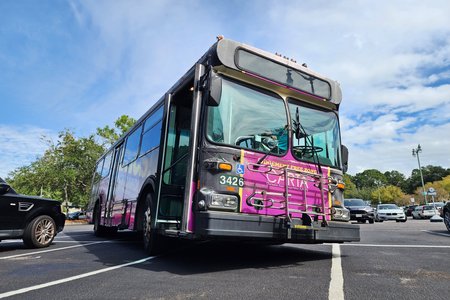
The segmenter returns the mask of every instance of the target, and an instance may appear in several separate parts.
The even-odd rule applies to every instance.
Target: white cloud
[[[383,170],[398,169],[408,175],[416,166],[410,150],[420,142],[423,147],[424,165],[433,164],[450,167],[447,153],[448,145],[443,137],[448,136],[450,113],[450,17],[450,2],[443,0],[425,2],[417,0],[383,2],[361,1],[236,1],[159,1],[70,1],[69,6],[76,29],[78,36],[63,41],[70,42],[66,65],[59,66],[53,62],[51,72],[39,72],[37,80],[25,77],[15,93],[34,100],[26,103],[34,109],[47,109],[36,114],[60,116],[59,128],[47,129],[50,134],[67,127],[79,134],[94,133],[95,128],[110,124],[120,115],[125,114],[138,118],[176,82],[212,44],[217,33],[274,53],[280,52],[301,62],[306,62],[311,68],[339,81],[343,89],[344,100],[341,106],[342,141],[350,147],[350,172],[354,173],[369,167]],[[10,127],[14,134],[24,134],[24,138],[33,139],[31,128]],[[22,153],[24,161],[40,153],[42,148],[30,146],[31,154]],[[30,57],[24,61],[39,61],[43,58],[30,48]],[[2,148],[1,153],[15,159],[10,149]],[[2,61],[8,61],[8,57],[1,54]],[[7,165],[2,162],[0,174]],[[35,142],[41,133],[35,132]],[[6,137],[4,124],[2,139]],[[26,70],[36,69],[31,65]]]
[[[47,129],[26,126],[22,127],[17,127],[5,126],[0,124],[0,151],[1,155],[0,164],[0,177],[5,178],[9,173],[17,168],[29,164],[37,159],[38,157],[43,155],[48,146],[44,140],[56,140],[57,134]]]

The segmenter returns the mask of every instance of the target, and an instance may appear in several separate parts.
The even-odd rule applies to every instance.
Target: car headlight
[[[212,209],[231,211],[236,211],[238,207],[238,197],[234,195],[220,194],[214,194],[214,193],[210,195],[209,208]]]

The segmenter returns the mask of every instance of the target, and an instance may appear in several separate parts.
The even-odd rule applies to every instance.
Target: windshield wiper
[[[295,119],[293,123],[294,123],[295,131],[295,137],[296,137],[298,141],[301,137],[300,135],[302,134],[302,136],[305,140],[305,149],[307,149],[309,143],[313,156],[313,161],[317,164],[319,169],[319,173],[322,174],[322,169],[318,155],[318,153],[314,145],[314,138],[306,133],[306,131],[302,125],[300,121],[299,112],[299,107],[297,107],[296,110]],[[301,130],[302,132],[299,131]]]
[[[255,163],[258,164],[259,164],[267,158],[267,157],[279,144],[281,137],[282,137],[287,134],[286,133],[288,129],[288,125],[285,125],[284,129],[283,127],[283,134],[282,134],[278,137],[277,138],[277,143],[271,147],[270,146],[266,152],[265,152],[264,156],[263,156]]]

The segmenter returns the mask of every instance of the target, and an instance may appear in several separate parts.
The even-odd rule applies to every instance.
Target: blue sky
[[[16,168],[28,164],[42,154],[46,147],[41,136],[55,140],[58,132],[68,127],[81,137],[95,132],[95,128],[110,124],[123,113],[138,118],[176,82],[215,41],[218,34],[272,52],[278,52],[306,63],[312,69],[339,81],[343,90],[341,110],[342,140],[350,149],[350,175],[372,167],[383,171],[398,170],[409,176],[418,163],[410,151],[420,143],[423,149],[421,156],[422,165],[439,165],[450,168],[450,17],[450,1],[391,1],[380,4],[375,1],[217,1],[56,1],[29,1],[1,0],[0,8],[0,178]]]

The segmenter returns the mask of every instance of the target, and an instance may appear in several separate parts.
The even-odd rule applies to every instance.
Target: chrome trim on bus
[[[163,170],[164,169],[165,159],[167,140],[168,139],[169,121],[170,111],[169,111],[172,99],[172,94],[168,92],[165,96],[165,109],[164,107],[165,113],[163,119],[165,122],[164,131],[163,131],[165,136],[163,140],[163,143],[160,148],[160,151],[162,151],[161,158],[161,170]],[[159,177],[158,189],[156,199],[157,202],[156,207],[156,212],[159,212],[159,207],[161,195],[162,182],[164,177],[164,173],[162,171]],[[156,213],[154,218],[155,224],[159,222],[158,217],[158,213]]]
[[[173,220],[166,220],[160,219],[155,222],[160,223],[166,223],[175,224],[179,224],[180,222],[181,221]]]

